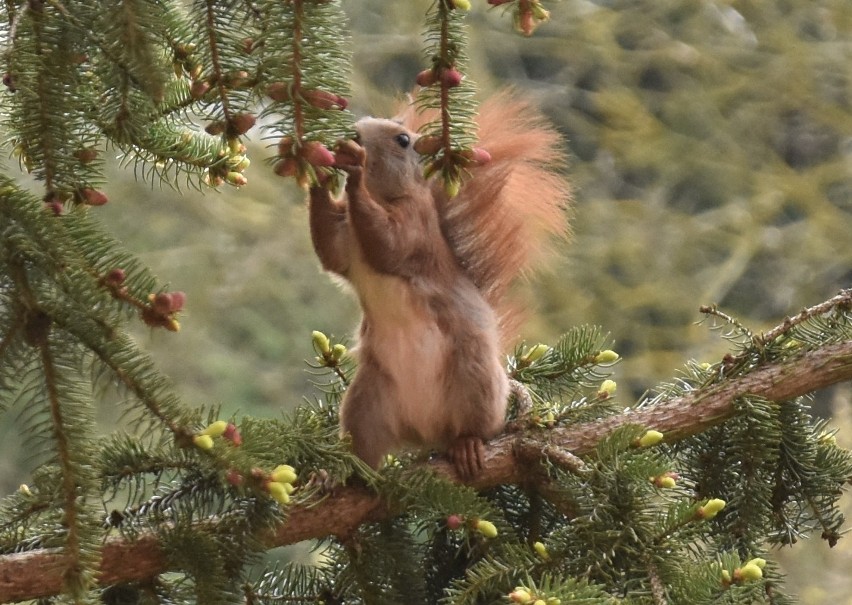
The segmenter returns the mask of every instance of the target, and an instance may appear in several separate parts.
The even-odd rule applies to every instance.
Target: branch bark
[[[702,431],[734,415],[734,401],[745,395],[756,395],[772,401],[781,402],[845,381],[852,380],[852,340],[826,346],[791,360],[759,368],[747,375],[652,406],[629,410],[619,415],[580,425],[505,434],[493,440],[486,449],[484,471],[469,484],[478,489],[509,483],[521,483],[528,475],[529,463],[520,450],[529,451],[530,442],[539,445],[541,450],[554,447],[579,455],[591,452],[600,441],[614,430],[628,423],[641,425],[663,432],[667,441],[674,441]],[[336,495],[321,502],[292,507],[287,522],[262,538],[271,547],[332,535],[347,536],[364,522],[382,519],[389,514],[382,500],[365,487],[342,487]],[[37,550],[0,557],[0,602],[10,602],[55,595],[61,592],[66,562],[61,550]],[[154,535],[143,535],[133,541],[112,537],[105,541],[102,553],[99,581],[103,585],[143,580],[168,570],[168,562]],[[441,459],[427,463],[434,471],[455,481],[461,481],[450,464]]]

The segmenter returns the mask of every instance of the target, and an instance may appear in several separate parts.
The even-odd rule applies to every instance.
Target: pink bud
[[[202,97],[210,90],[211,86],[209,82],[205,80],[197,80],[192,83],[190,90],[190,96],[194,99],[198,99]]]
[[[447,517],[446,522],[447,527],[452,530],[456,530],[463,526],[464,521],[460,515],[455,514],[452,514]]]
[[[489,152],[482,148],[475,147],[471,149],[471,153],[470,158],[473,163],[477,165],[483,165],[487,164],[491,162],[492,158]]]
[[[244,477],[240,472],[235,469],[229,469],[226,476],[228,483],[236,487],[238,487],[242,485],[244,481]]]
[[[222,436],[223,438],[232,442],[234,446],[240,446],[242,443],[242,438],[240,433],[238,429],[234,423],[228,423],[228,424]]]
[[[109,285],[114,286],[119,286],[124,282],[126,278],[126,274],[124,270],[120,268],[114,268],[106,274],[104,278],[104,282]]]
[[[321,90],[307,90],[302,92],[302,97],[306,102],[315,107],[326,110],[335,109],[344,110],[348,105],[348,101],[344,98],[329,92]]]
[[[287,177],[296,176],[299,171],[299,165],[297,160],[292,157],[287,157],[276,163],[274,170],[275,174],[282,177]]]
[[[430,155],[439,151],[442,145],[442,141],[439,136],[426,135],[418,138],[415,143],[413,148],[418,154],[425,155]]]
[[[256,124],[256,117],[250,113],[239,113],[232,116],[228,124],[229,136],[239,136],[244,134]]]
[[[446,86],[450,88],[458,86],[461,82],[463,78],[462,74],[458,71],[454,69],[449,69],[441,72],[441,80]]]
[[[103,193],[97,190],[89,188],[85,188],[80,191],[83,203],[92,206],[102,206],[108,202],[107,196]]]
[[[290,99],[290,96],[287,83],[281,82],[276,82],[269,85],[266,90],[266,94],[274,101],[282,102]]]
[[[318,167],[327,166],[332,166],[335,162],[335,158],[331,151],[329,150],[321,143],[317,141],[307,141],[302,147],[302,157],[311,164]]]
[[[416,82],[419,86],[426,87],[430,86],[435,83],[436,79],[436,75],[434,69],[428,69],[422,71],[418,73],[415,79]]]

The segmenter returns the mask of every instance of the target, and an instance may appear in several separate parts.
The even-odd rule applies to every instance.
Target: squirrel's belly
[[[391,408],[386,413],[395,417],[396,422],[390,423],[398,428],[397,439],[418,444],[435,444],[445,439],[447,430],[452,423],[453,411],[448,409],[445,392],[447,361],[452,355],[450,336],[441,331],[434,313],[426,302],[404,278],[363,270],[353,282],[365,313],[358,348],[368,349],[385,374],[390,377],[390,391],[384,399]]]

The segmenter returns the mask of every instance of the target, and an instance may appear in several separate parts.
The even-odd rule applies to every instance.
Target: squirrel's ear
[[[437,118],[437,111],[433,110],[421,111],[417,108],[415,102],[420,89],[418,87],[406,94],[398,100],[393,120],[399,123],[412,132],[418,132],[421,127],[427,123]]]

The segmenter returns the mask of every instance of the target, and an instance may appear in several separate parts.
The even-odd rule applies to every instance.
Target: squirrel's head
[[[364,173],[364,181],[367,189],[373,198],[390,204],[396,199],[414,194],[416,189],[429,187],[422,175],[423,168],[419,160],[420,156],[413,148],[418,135],[397,122],[392,120],[367,117],[359,120],[355,125],[359,143],[366,151],[366,167]]]

